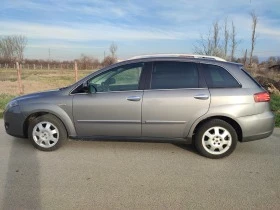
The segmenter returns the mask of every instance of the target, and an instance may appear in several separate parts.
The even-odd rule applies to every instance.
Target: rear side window
[[[203,69],[203,73],[208,87],[211,88],[239,88],[241,87],[239,83],[236,80],[228,71],[223,68],[219,66],[208,64],[202,64]]]
[[[190,88],[198,88],[198,72],[196,66],[197,65],[193,63],[168,61],[163,61],[161,62],[155,62],[153,68],[151,82],[151,89],[169,89]]]
[[[250,74],[248,71],[243,68],[240,69],[255,83],[258,87],[262,87]]]

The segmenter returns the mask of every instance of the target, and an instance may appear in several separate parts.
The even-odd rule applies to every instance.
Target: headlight
[[[6,104],[5,110],[11,109],[10,108],[18,105],[18,102],[15,100],[10,101],[7,105]]]

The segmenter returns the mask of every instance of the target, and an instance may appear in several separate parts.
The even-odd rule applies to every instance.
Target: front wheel
[[[198,129],[196,134],[195,135],[195,146],[199,153],[204,156],[209,158],[216,159],[224,157],[229,155],[235,150],[237,143],[237,138],[238,140],[237,134],[234,128],[228,123],[222,120],[218,119],[214,119],[202,124]]]
[[[41,116],[40,116],[31,121],[29,125],[28,132],[28,136],[32,143],[34,147],[35,147],[40,150],[45,151],[52,151],[60,147],[63,141],[67,140],[67,135],[66,130],[62,122],[56,117],[52,115],[48,114],[45,115]]]

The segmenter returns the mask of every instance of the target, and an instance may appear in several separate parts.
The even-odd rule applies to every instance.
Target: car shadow
[[[184,150],[188,150],[186,151],[191,152],[195,154],[199,154],[193,144],[187,144],[179,142],[177,143],[172,143],[172,145],[173,145],[180,148]]]
[[[6,176],[6,181],[4,187],[4,195],[2,203],[2,209],[41,209],[41,204],[40,181],[40,171],[39,162],[37,158],[37,151],[33,148],[28,139],[14,138],[8,141],[12,141],[11,151],[10,149],[8,164],[8,168]]]

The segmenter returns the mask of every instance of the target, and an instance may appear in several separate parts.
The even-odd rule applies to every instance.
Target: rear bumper
[[[275,121],[275,117],[273,113],[269,111],[270,112],[265,112],[261,114],[243,117],[237,119],[239,124],[240,125],[242,129],[243,137],[242,142],[257,140],[269,137],[273,132]]]
[[[8,134],[12,136],[19,137],[24,137],[24,129],[23,131],[24,118],[20,110],[19,106],[14,106],[4,112],[4,124],[7,135]]]

